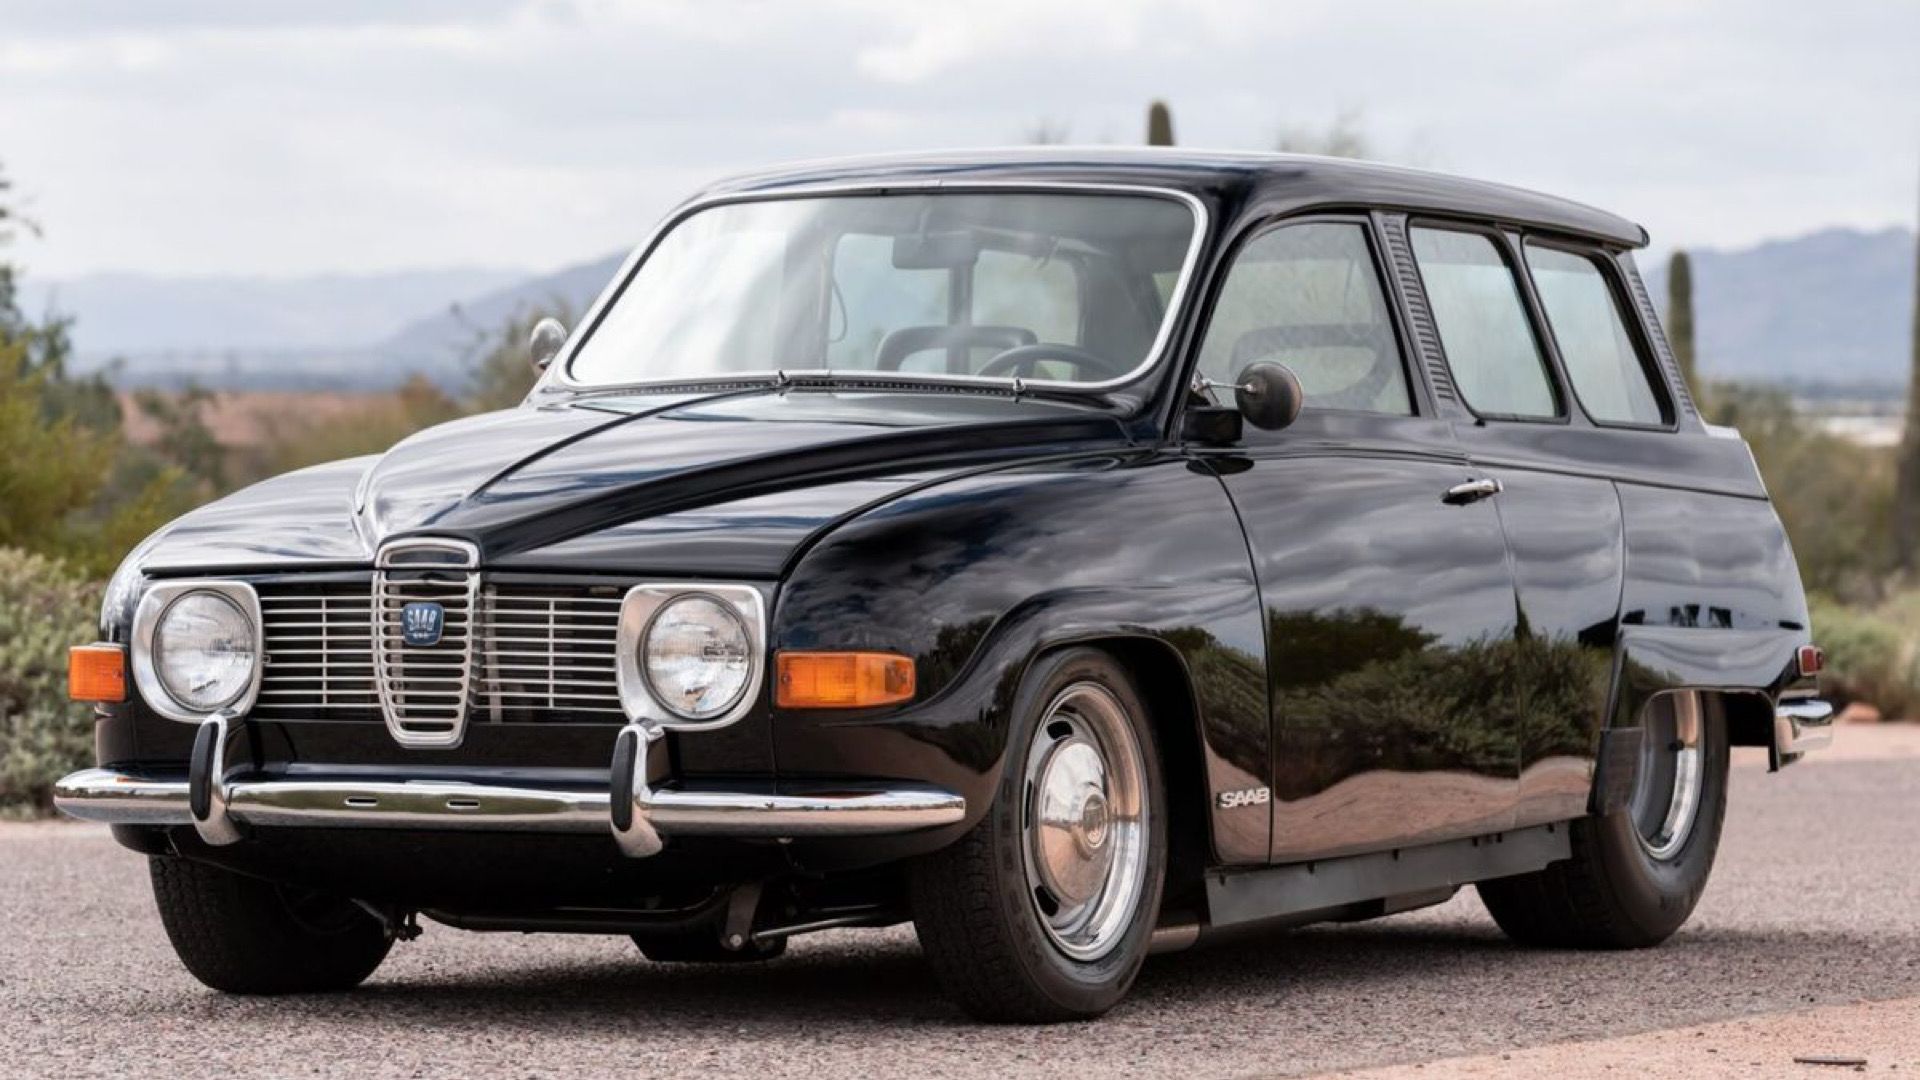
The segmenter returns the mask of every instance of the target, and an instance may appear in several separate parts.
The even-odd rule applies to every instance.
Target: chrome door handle
[[[1498,495],[1504,488],[1499,479],[1487,478],[1462,483],[1447,489],[1443,497],[1443,502],[1450,505],[1465,505]]]

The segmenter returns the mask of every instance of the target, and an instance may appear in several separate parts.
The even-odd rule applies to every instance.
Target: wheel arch
[[[1699,695],[1703,706],[1718,710],[1725,723],[1730,746],[1773,746],[1773,703],[1768,694],[1760,689],[1704,685],[1677,685],[1652,692],[1640,699],[1634,721],[1637,726],[1646,712],[1662,700],[1675,694],[1690,693]]]
[[[1214,791],[1243,790],[1246,801],[1207,817],[1203,850],[1233,865],[1265,863],[1271,810],[1258,802],[1271,784],[1270,718],[1263,615],[1243,534],[1218,478],[1175,455],[1144,453],[1037,466],[944,483],[843,524],[810,549],[782,582],[769,625],[773,650],[831,649],[890,652],[914,658],[918,696],[898,707],[858,714],[776,709],[771,723],[777,771],[784,775],[888,776],[937,784],[967,797],[969,825],[985,810],[1004,763],[1009,712],[1026,671],[1046,650],[1097,642],[1125,655],[1157,713],[1180,720],[1161,728],[1175,743],[1172,779],[1196,782],[1201,807]],[[923,844],[952,840],[957,831],[923,837]]]
[[[1724,716],[1730,745],[1769,747],[1771,766],[1779,768],[1775,728],[1775,702],[1783,692],[1805,684],[1796,667],[1797,650],[1810,640],[1804,629],[1786,628],[1755,630],[1630,626],[1624,628],[1611,727],[1634,727],[1647,704],[1663,693],[1681,690],[1702,694],[1704,703],[1718,707]]]
[[[1772,747],[1774,743],[1774,705],[1767,693],[1752,689],[1701,689],[1703,703],[1718,706],[1724,718],[1730,745]]]
[[[1163,911],[1199,901],[1205,870],[1216,861],[1212,815],[1214,796],[1206,767],[1201,709],[1192,674],[1184,656],[1169,641],[1149,634],[1112,632],[1050,642],[1037,651],[1027,667],[1052,653],[1080,646],[1108,652],[1133,678],[1135,688],[1149,709],[1148,723],[1154,730],[1167,798],[1169,854],[1166,888],[1162,900]]]

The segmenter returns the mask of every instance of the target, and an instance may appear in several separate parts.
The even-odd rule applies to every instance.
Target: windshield
[[[660,239],[590,331],[568,366],[573,381],[598,385],[697,380],[783,371],[958,376],[1097,383],[1126,376],[1150,360],[1194,239],[1197,217],[1184,203],[1164,197],[1132,194],[956,192],[810,197],[717,204],[686,216]]]

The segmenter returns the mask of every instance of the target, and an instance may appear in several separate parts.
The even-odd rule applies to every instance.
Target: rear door
[[[1265,611],[1274,746],[1272,859],[1287,862],[1485,833],[1510,826],[1519,789],[1515,729],[1499,669],[1515,630],[1514,593],[1500,521],[1492,503],[1448,496],[1477,477],[1450,428],[1405,369],[1402,341],[1379,270],[1377,235],[1362,216],[1287,220],[1242,242],[1218,294],[1201,347],[1199,374],[1227,384],[1249,363],[1269,359],[1292,367],[1307,391],[1307,405],[1294,425],[1277,433],[1248,428],[1241,447],[1197,452],[1221,475],[1244,524]]]
[[[1586,814],[1615,662],[1624,562],[1623,515],[1611,469],[1658,448],[1672,422],[1671,406],[1649,375],[1647,354],[1625,314],[1624,295],[1599,251],[1491,230],[1415,222],[1410,230],[1411,248],[1462,410],[1456,432],[1477,470],[1502,486],[1495,498],[1514,565],[1519,610],[1512,683],[1522,776],[1515,823],[1527,826]]]

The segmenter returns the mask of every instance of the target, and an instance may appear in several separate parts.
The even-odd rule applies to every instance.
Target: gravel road
[[[1638,1033],[1639,1071],[1714,1022],[1920,996],[1920,858],[1920,762],[1910,733],[1848,733],[1836,757],[1775,775],[1738,767],[1717,875],[1692,923],[1663,949],[1623,954],[1532,953],[1506,944],[1469,890],[1445,906],[1368,924],[1311,929],[1151,960],[1129,1002],[1100,1023],[1050,1028],[990,1028],[967,1023],[938,997],[909,930],[831,933],[797,941],[787,959],[753,970],[649,966],[624,939],[469,934],[431,925],[354,995],[249,1001],[206,992],[177,966],[151,907],[143,862],[89,827],[0,825],[0,1075],[470,1077],[704,1076],[833,1080],[865,1076],[1270,1077],[1487,1055],[1471,1075],[1538,1074],[1557,1056],[1594,1063],[1594,1041]],[[1832,1075],[1791,1063],[1792,1054],[1845,1052],[1846,1046],[1794,1046],[1787,1035],[1751,1052],[1764,1074]],[[1894,1051],[1905,1074],[1920,1066],[1920,1050],[1910,1040]],[[1714,1027],[1736,1054],[1747,1023]],[[1823,1012],[1798,1019],[1817,1032]]]

